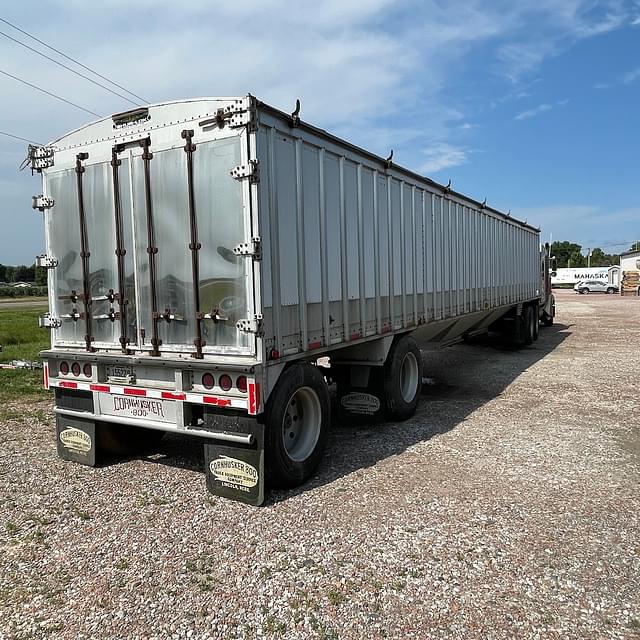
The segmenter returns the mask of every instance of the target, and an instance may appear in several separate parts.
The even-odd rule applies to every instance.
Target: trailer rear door
[[[253,317],[253,260],[234,255],[234,247],[251,239],[249,181],[232,177],[231,170],[248,162],[247,130],[229,129],[193,132],[176,127],[150,133],[149,138],[113,147],[112,141],[88,145],[72,164],[58,165],[45,173],[45,193],[55,200],[55,206],[45,213],[49,253],[59,260],[53,276],[52,314],[62,322],[54,333],[54,346],[87,347],[86,337],[90,331],[92,349],[121,349],[123,335],[128,349],[153,352],[224,353],[255,354],[255,336],[235,327],[239,320]]]

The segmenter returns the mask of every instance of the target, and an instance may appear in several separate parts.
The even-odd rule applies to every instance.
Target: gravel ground
[[[557,326],[543,330],[534,347],[516,353],[487,342],[425,354],[426,372],[437,384],[427,389],[416,416],[403,424],[335,428],[318,477],[297,492],[272,494],[266,507],[256,509],[207,495],[204,485],[202,450],[198,442],[167,438],[158,453],[94,470],[57,459],[51,406],[12,405],[10,418],[0,425],[0,638],[426,638],[640,638],[640,442],[639,347],[640,299],[559,293]]]

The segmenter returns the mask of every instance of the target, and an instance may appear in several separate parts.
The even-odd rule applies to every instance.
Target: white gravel
[[[32,407],[16,401],[0,429],[0,639],[171,638],[420,638],[589,638],[640,639],[640,392],[640,299],[611,296],[576,296],[570,292],[559,295],[557,327],[542,330],[536,346],[516,353],[486,343],[425,354],[425,374],[437,382],[426,389],[417,416],[406,422],[363,427],[336,426],[318,477],[295,492],[273,494],[265,507],[255,509],[206,494],[201,444],[169,436],[156,454],[97,469],[62,462],[56,456],[53,418],[49,403]]]

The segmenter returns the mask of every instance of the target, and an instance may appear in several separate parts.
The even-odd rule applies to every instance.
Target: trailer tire
[[[96,429],[97,442],[100,449],[115,455],[132,455],[143,451],[152,449],[157,446],[164,436],[166,432],[153,429],[148,429],[140,427],[103,422],[96,422]]]
[[[550,315],[545,312],[543,315],[542,322],[545,327],[549,327],[553,326],[554,322],[554,318]]]
[[[536,318],[534,313],[534,309],[532,305],[527,305],[523,310],[523,344],[529,346],[535,341],[535,328]]]
[[[269,399],[265,415],[265,435],[266,443],[265,456],[267,476],[272,487],[286,489],[298,486],[310,478],[320,462],[325,449],[328,436],[330,419],[330,401],[328,388],[323,376],[316,367],[308,363],[300,363],[293,365],[284,371]]]
[[[414,338],[409,335],[403,335],[393,343],[385,361],[383,375],[383,394],[384,410],[387,417],[394,420],[405,420],[414,415],[420,398],[422,383],[422,358],[420,350]]]
[[[539,317],[539,306],[536,302],[532,304],[533,316],[533,341],[537,341],[539,337],[539,328],[540,324]]]

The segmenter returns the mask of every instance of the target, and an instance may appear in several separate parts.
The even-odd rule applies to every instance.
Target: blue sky
[[[452,180],[454,188],[543,227],[544,238],[567,239],[617,252],[640,238],[639,162],[640,156],[640,1],[539,0],[535,2],[336,0],[310,2],[290,0],[235,3],[195,0],[187,5],[161,0],[113,0],[100,3],[67,0],[40,4],[36,12],[29,3],[0,3],[0,15],[153,102],[184,97],[240,95],[250,92],[282,109],[292,110],[296,98],[302,99],[302,118],[382,155],[394,148],[394,161],[442,182]],[[25,155],[25,144],[0,135],[0,264],[30,263],[44,249],[41,217],[30,209],[30,196],[39,192],[38,179],[16,169]],[[48,141],[93,119],[90,115],[0,75],[0,130],[38,141]],[[106,116],[132,105],[59,68],[0,35],[0,68]],[[0,31],[37,46],[2,22]]]

